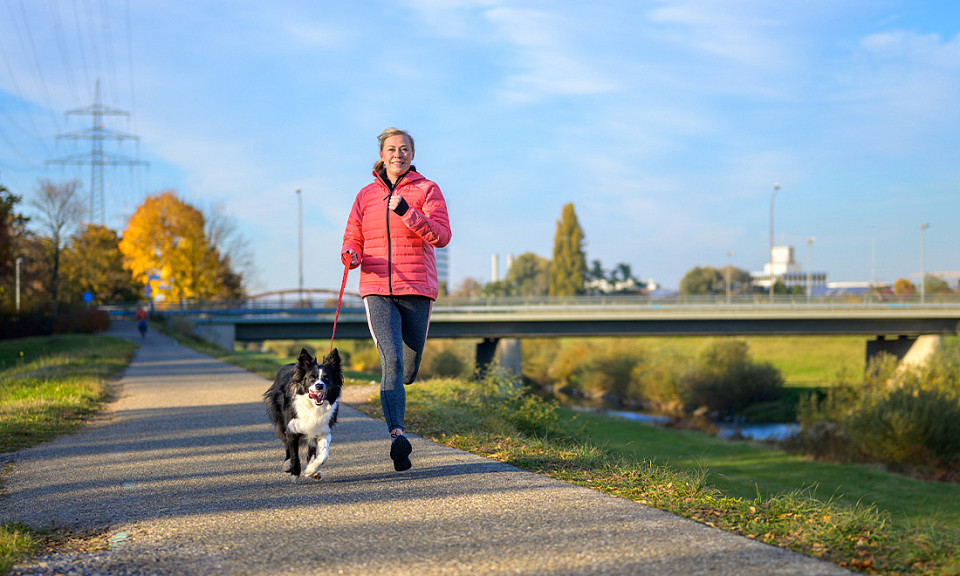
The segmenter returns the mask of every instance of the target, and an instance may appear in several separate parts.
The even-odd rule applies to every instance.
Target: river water
[[[771,441],[775,442],[784,441],[799,430],[799,425],[795,423],[746,423],[742,424],[720,423],[715,423],[710,424],[718,430],[717,436],[721,438],[734,439],[748,439],[758,441]],[[575,410],[622,418],[632,421],[661,425],[666,425],[672,421],[670,417],[654,415],[631,411],[590,408],[581,406],[574,406]]]

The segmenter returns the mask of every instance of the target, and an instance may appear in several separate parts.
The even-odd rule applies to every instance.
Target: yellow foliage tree
[[[146,198],[131,217],[119,245],[124,257],[124,265],[140,283],[147,284],[152,276],[158,276],[168,288],[169,299],[176,302],[186,299],[202,299],[212,297],[218,290],[219,255],[206,238],[204,216],[198,209],[180,200],[174,192],[169,190]]]

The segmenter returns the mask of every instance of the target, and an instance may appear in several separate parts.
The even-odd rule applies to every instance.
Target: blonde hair
[[[396,136],[405,136],[410,142],[411,151],[415,151],[415,147],[414,140],[410,134],[406,131],[391,127],[388,127],[378,135],[379,147],[379,151],[382,152],[386,140],[391,137]],[[374,165],[374,171],[379,172],[384,169],[384,165],[383,161],[378,159]]]

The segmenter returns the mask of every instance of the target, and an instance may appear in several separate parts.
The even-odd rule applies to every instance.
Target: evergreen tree
[[[572,296],[586,293],[585,280],[588,269],[584,250],[585,238],[583,231],[580,226],[572,202],[563,207],[561,217],[557,224],[554,244],[553,259],[550,266],[549,296]]]

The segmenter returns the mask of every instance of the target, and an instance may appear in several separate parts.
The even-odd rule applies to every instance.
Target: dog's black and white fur
[[[297,479],[301,473],[300,445],[307,444],[307,462],[305,474],[318,481],[321,477],[320,468],[327,460],[332,436],[331,431],[336,422],[339,409],[339,400],[343,381],[340,356],[336,348],[320,362],[305,349],[301,349],[297,362],[280,368],[271,387],[264,394],[264,401],[277,436],[284,442],[286,452],[283,470]]]

